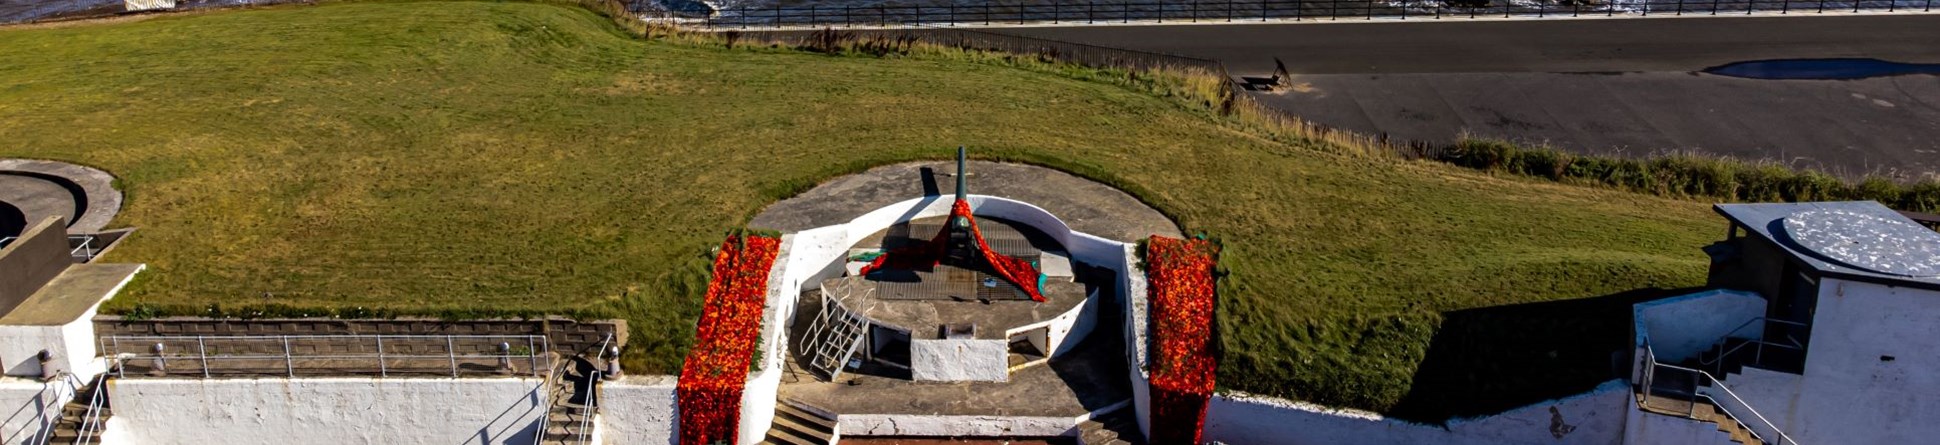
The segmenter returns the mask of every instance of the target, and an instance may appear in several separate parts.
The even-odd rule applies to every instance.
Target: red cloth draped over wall
[[[738,425],[742,394],[754,350],[761,330],[760,321],[765,308],[768,277],[778,251],[779,239],[771,237],[732,235],[723,242],[713,265],[713,275],[704,298],[703,312],[697,326],[696,340],[683,365],[677,388],[680,445],[711,445],[717,443],[737,443]]]
[[[999,254],[990,249],[983,236],[967,201],[957,199],[952,206],[951,219],[963,218],[969,221],[975,244],[980,255],[998,276],[1015,285],[1038,303],[1045,301],[1038,286],[1039,271],[1026,260]],[[919,268],[930,268],[938,265],[947,254],[950,228],[948,224],[928,242],[921,245],[886,252],[860,270],[861,276],[883,268],[903,270]]]

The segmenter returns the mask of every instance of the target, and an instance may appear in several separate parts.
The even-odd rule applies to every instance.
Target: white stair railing
[[[1689,409],[1686,413],[1686,418],[1697,419],[1698,399],[1703,398],[1761,443],[1777,445],[1796,445],[1800,443],[1789,436],[1711,374],[1705,371],[1657,362],[1654,351],[1646,338],[1644,346],[1645,364],[1649,367],[1644,370],[1640,402],[1648,405],[1658,382],[1659,370],[1665,370],[1688,373],[1691,377],[1691,391],[1687,394],[1679,394],[1690,397]],[[1776,438],[1768,439],[1745,420],[1747,415]],[[1723,395],[1735,404],[1728,406],[1724,404],[1712,393],[1706,392],[1705,388],[1721,391]]]

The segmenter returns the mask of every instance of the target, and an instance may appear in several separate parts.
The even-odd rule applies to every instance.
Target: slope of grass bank
[[[673,373],[692,336],[709,248],[763,205],[807,184],[871,165],[948,155],[950,146],[967,145],[981,156],[1046,164],[1125,186],[1193,231],[1214,232],[1226,240],[1225,266],[1232,272],[1220,296],[1221,384],[1229,388],[1429,418],[1585,389],[1608,377],[1602,344],[1625,336],[1569,302],[1642,288],[1698,285],[1706,263],[1698,249],[1722,228],[1700,203],[1482,174],[1451,166],[1336,156],[1317,144],[1268,141],[1201,110],[1115,85],[1083,80],[1083,70],[1029,70],[949,57],[852,57],[640,41],[585,10],[528,3],[372,2],[229,12],[111,24],[0,31],[0,157],[52,158],[99,166],[118,175],[130,198],[116,224],[143,228],[107,260],[150,263],[151,269],[107,310],[242,315],[271,308],[287,314],[479,316],[551,312],[630,319],[629,372]],[[1529,394],[1498,393],[1458,409],[1409,409],[1412,403],[1500,377],[1437,369],[1435,358],[1473,349],[1507,364],[1562,374]],[[1496,316],[1495,308],[1533,308],[1538,316]],[[1551,344],[1585,346],[1556,353]]]

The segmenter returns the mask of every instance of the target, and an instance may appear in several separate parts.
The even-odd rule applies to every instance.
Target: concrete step
[[[777,418],[788,418],[797,421],[802,424],[809,426],[818,431],[832,432],[836,424],[835,420],[826,418],[814,413],[795,407],[788,403],[779,403],[776,412]]]
[[[785,416],[776,416],[768,436],[791,436],[810,443],[823,444],[830,443],[833,436],[832,431],[821,430],[809,425],[805,425],[796,420],[790,419]]]

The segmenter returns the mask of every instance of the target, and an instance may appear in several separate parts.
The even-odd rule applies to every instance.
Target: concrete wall
[[[527,378],[431,379],[326,378],[274,379],[130,379],[110,380],[107,388],[114,403],[114,418],[124,420],[126,438],[135,443],[164,444],[233,443],[244,438],[253,443],[326,444],[371,443],[404,444],[530,444],[546,413],[539,380]]]
[[[838,428],[846,435],[873,436],[917,436],[926,437],[999,436],[1020,437],[1037,436],[1041,437],[1075,435],[1079,419],[1068,417],[1025,417],[922,415],[845,415],[840,416]]]
[[[1786,432],[1802,443],[1925,443],[1940,435],[1940,384],[1940,336],[1940,292],[1826,278],[1821,284],[1805,369],[1794,413],[1774,414],[1786,420]],[[1736,382],[1727,381],[1736,390]]]
[[[599,385],[601,410],[598,420],[602,438],[599,443],[610,445],[672,445],[678,443],[677,376],[630,376]]]
[[[1616,445],[1622,441],[1629,411],[1634,411],[1628,385],[1620,381],[1610,381],[1584,394],[1522,407],[1489,417],[1453,420],[1444,426],[1428,425],[1387,418],[1371,413],[1332,409],[1308,403],[1240,394],[1217,394],[1210,403],[1205,430],[1206,439],[1235,444],[1325,444],[1329,445],[1450,444],[1577,444]]]
[[[67,371],[85,378],[90,378],[106,369],[105,361],[97,360],[97,351],[91,318],[96,309],[92,308],[75,320],[63,325],[47,326],[34,325],[26,326],[0,325],[0,366],[4,366],[5,374],[11,376],[38,377],[44,374],[38,353],[44,349],[53,353],[55,359],[50,363],[59,371]]]
[[[1713,290],[1638,304],[1633,307],[1636,334],[1639,347],[1647,340],[1661,363],[1673,363],[1692,357],[1707,349],[1728,334],[1742,338],[1759,338],[1762,334],[1763,323],[1754,323],[1746,327],[1745,323],[1766,314],[1766,300],[1758,295],[1739,291]]]
[[[64,219],[57,217],[50,217],[41,221],[31,222],[29,228],[14,241],[0,251],[0,315],[10,311],[21,304],[30,296],[74,263],[69,252]]]
[[[73,398],[72,388],[59,380],[48,385],[36,380],[16,378],[0,378],[0,412],[6,416],[0,420],[0,443],[11,445],[31,444],[34,437],[42,431],[43,424],[52,421],[43,415],[56,415],[62,406]]]
[[[911,343],[910,348],[912,379],[919,381],[988,381],[1001,382],[1008,381],[1007,340],[946,339],[934,340],[915,339]]]

